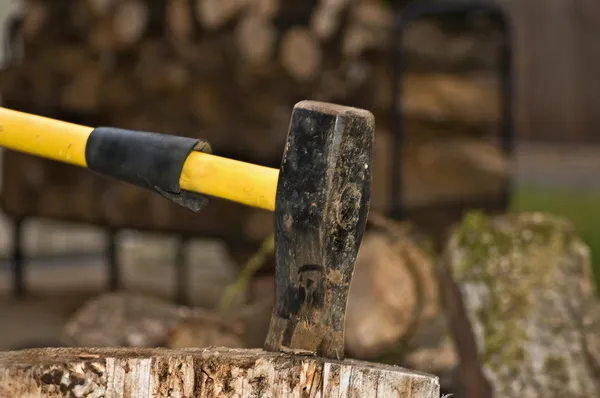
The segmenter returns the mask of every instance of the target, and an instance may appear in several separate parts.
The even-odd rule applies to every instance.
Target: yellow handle
[[[87,139],[93,130],[93,128],[28,114],[0,107],[0,146],[10,149],[79,166],[86,167],[85,150]]]
[[[182,189],[234,201],[241,204],[273,211],[275,207],[275,196],[279,170],[199,152],[192,152],[185,161],[180,179],[180,185]],[[86,168],[85,151],[87,140],[94,128],[29,114],[0,107],[0,146],[10,149]]]

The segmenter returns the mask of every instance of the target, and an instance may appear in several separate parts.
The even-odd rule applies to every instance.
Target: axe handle
[[[271,168],[230,159],[200,152],[192,152],[185,161],[179,182],[183,189],[229,200],[249,206],[274,211],[277,185],[279,173],[278,169]]]
[[[275,199],[279,170],[217,156],[193,150],[185,160],[179,179],[181,189],[228,200],[249,206],[273,211],[275,207]],[[88,167],[86,156],[86,146],[90,135],[96,128],[66,122],[0,107],[0,146],[17,151],[81,167]]]

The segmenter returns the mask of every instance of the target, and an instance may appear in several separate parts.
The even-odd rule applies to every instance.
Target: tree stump
[[[0,397],[74,397],[95,396],[118,397],[290,397],[374,397],[439,398],[439,383],[436,377],[398,367],[350,360],[339,361],[323,359],[318,357],[268,352],[259,349],[251,350],[221,348],[172,350],[166,349],[106,348],[47,348],[0,353]]]
[[[464,398],[497,397],[509,398],[526,397],[560,398],[565,397],[600,397],[600,302],[594,288],[591,272],[589,249],[577,235],[574,226],[564,218],[542,213],[524,213],[490,217],[478,212],[469,213],[452,233],[440,263],[441,284],[451,331],[460,357],[460,372],[465,388]]]

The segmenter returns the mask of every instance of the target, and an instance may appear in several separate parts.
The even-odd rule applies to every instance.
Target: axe
[[[275,283],[276,298],[264,347],[267,352],[293,356],[317,356],[322,361],[344,362],[344,331],[347,300],[355,262],[365,228],[369,209],[373,143],[375,120],[369,111],[335,104],[304,100],[294,105],[280,170],[264,167],[213,155],[208,142],[198,139],[108,127],[90,128],[0,108],[0,146],[88,168],[95,172],[152,190],[193,211],[198,211],[206,205],[207,197],[215,197],[274,211],[275,249],[276,260]],[[415,383],[429,391],[426,395],[439,393],[437,378],[423,375],[417,378],[426,384]],[[406,372],[390,366],[385,372],[400,372],[404,381]],[[353,366],[371,368],[368,364],[352,362]]]

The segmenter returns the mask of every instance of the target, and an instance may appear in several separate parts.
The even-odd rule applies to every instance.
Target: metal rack
[[[473,1],[469,2],[442,1],[421,1],[417,0],[398,10],[394,20],[391,44],[391,57],[393,86],[392,91],[391,127],[393,143],[391,147],[392,153],[392,163],[390,197],[391,208],[388,215],[395,219],[405,219],[408,211],[402,202],[402,152],[405,133],[403,123],[403,113],[400,105],[402,101],[402,92],[401,85],[397,84],[403,77],[406,58],[402,48],[402,42],[408,24],[421,18],[437,18],[447,16],[456,16],[467,18],[475,14],[487,16],[498,27],[502,37],[499,58],[498,73],[501,84],[501,94],[500,143],[503,154],[509,158],[513,157],[515,144],[514,121],[512,106],[513,100],[513,72],[512,68],[513,54],[511,46],[511,28],[508,17],[503,9],[496,5]],[[512,194],[512,184],[508,183],[498,201],[498,206],[505,210],[509,207]],[[458,207],[468,207],[469,203],[453,203]]]

